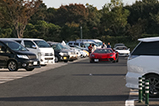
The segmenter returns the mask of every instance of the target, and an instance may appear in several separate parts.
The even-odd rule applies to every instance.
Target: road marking
[[[138,101],[138,90],[136,90],[130,89],[129,97],[128,100],[125,101],[125,106],[136,106],[134,104],[137,99]]]
[[[134,100],[126,100],[125,102],[125,106],[134,106]]]

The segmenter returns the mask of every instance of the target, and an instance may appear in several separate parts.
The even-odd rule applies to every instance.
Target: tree
[[[15,37],[22,38],[23,36],[24,31],[29,19],[30,19],[30,18],[37,10],[37,9],[42,2],[41,0],[30,0],[32,1],[26,0],[1,0],[0,3],[0,13],[1,19],[5,21],[9,24],[11,28],[14,28],[14,33]]]
[[[110,2],[109,4],[104,6],[103,8],[104,12],[102,12],[103,14],[101,15],[103,15],[101,19],[102,23],[102,25],[104,25],[106,29],[104,30],[107,31],[111,32],[112,35],[117,35],[124,34],[126,25],[127,25],[127,17],[129,16],[130,12],[126,9],[123,8],[123,3],[119,0],[111,0],[111,4]]]

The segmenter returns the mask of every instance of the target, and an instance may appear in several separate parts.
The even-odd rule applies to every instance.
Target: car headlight
[[[65,54],[61,52],[59,54],[62,56]]]
[[[29,59],[28,56],[24,55],[17,55],[18,58]]]

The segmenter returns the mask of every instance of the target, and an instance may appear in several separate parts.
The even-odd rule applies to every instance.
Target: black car
[[[35,68],[40,68],[40,63],[35,54],[29,51],[24,47],[20,44],[14,41],[8,40],[1,40],[0,38],[0,67],[3,68],[8,68],[10,72],[11,71],[16,71],[20,68],[24,68],[28,71],[32,71]]]
[[[61,61],[68,62],[69,60],[69,51],[63,47],[60,43],[52,43],[54,44],[50,44],[54,50],[55,54],[55,62]]]

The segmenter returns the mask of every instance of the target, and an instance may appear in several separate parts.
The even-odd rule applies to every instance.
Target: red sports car
[[[90,63],[94,62],[105,61],[118,62],[119,58],[118,57],[118,52],[114,51],[110,48],[104,48],[106,49],[100,48],[102,49],[97,49],[92,53],[90,55]]]

